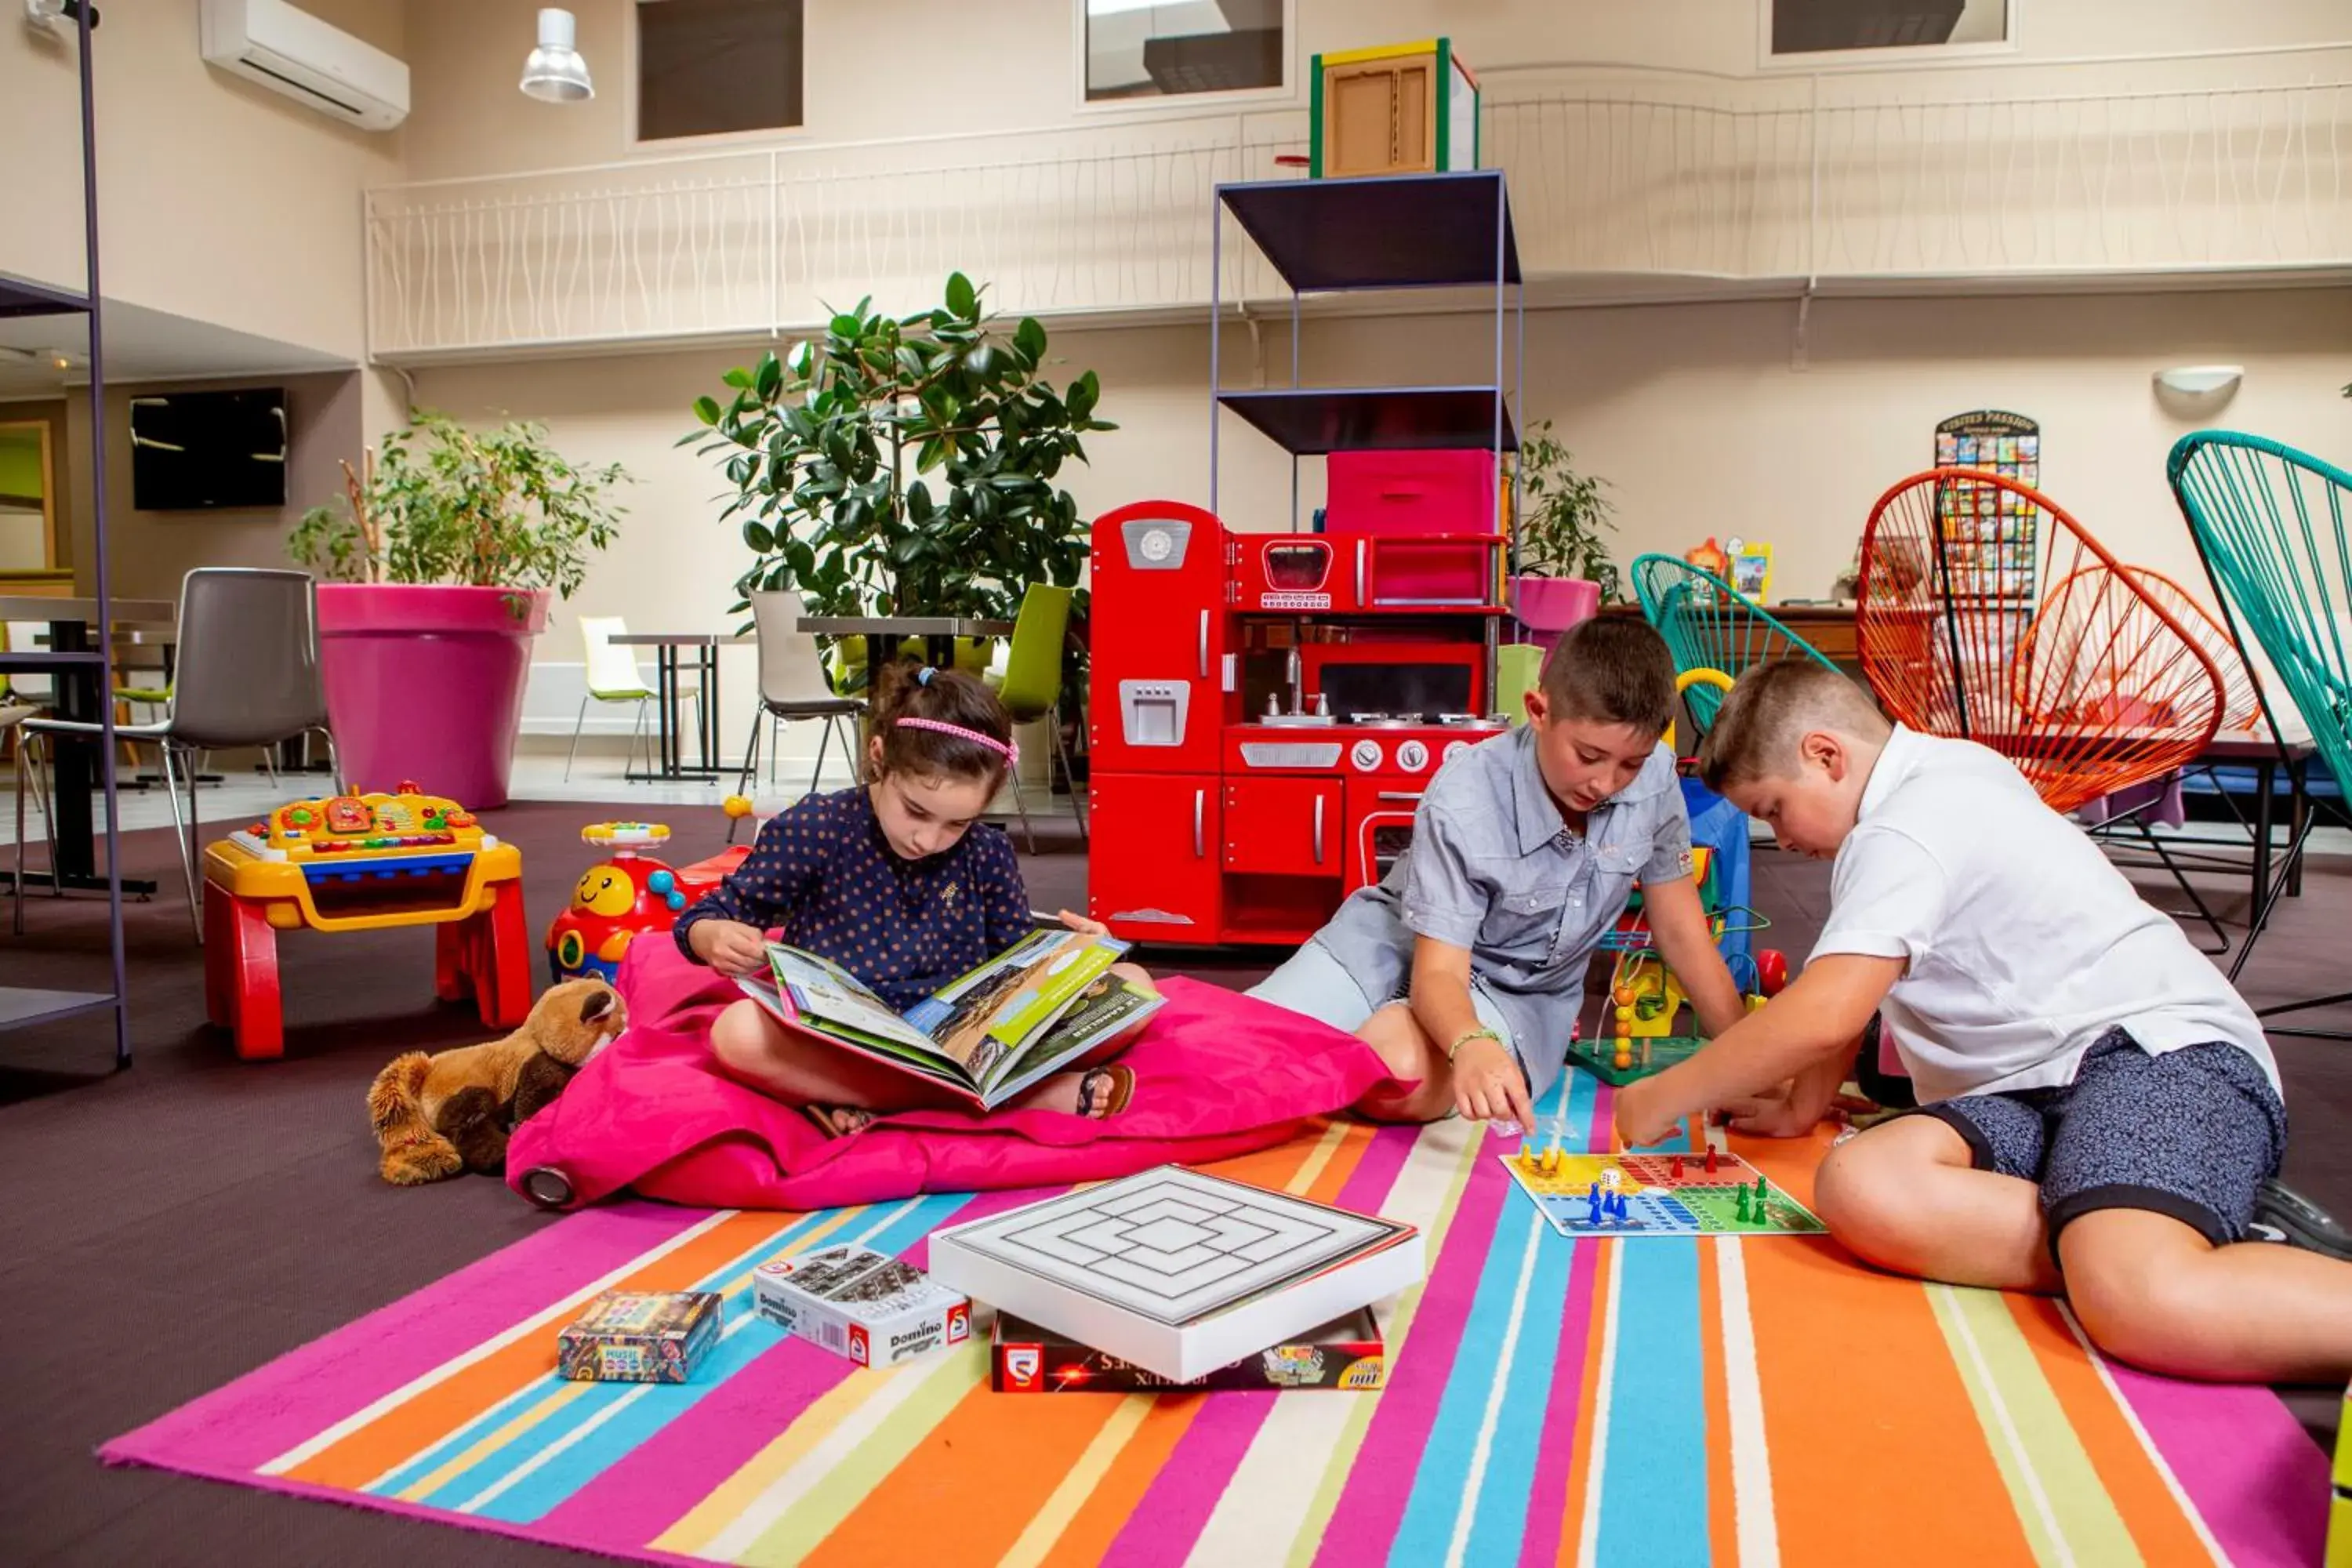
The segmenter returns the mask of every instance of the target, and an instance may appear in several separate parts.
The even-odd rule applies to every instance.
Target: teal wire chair
[[[2242,658],[2252,663],[2249,643],[2259,646],[2277,678],[2271,695],[2283,689],[2309,730],[2319,757],[2339,784],[2352,784],[2352,534],[2346,526],[2352,476],[2323,460],[2263,437],[2233,432],[2202,431],[2185,437],[2171,448],[2167,473]],[[2352,1002],[2352,992],[2263,1009],[2263,1017]],[[2278,889],[2267,889],[2231,978],[2263,930]],[[2270,1027],[2271,1033],[2352,1039],[2345,1030]],[[2303,850],[2300,835],[2286,851],[2290,867]]]
[[[1759,605],[1718,577],[1679,558],[1661,553],[1645,553],[1632,563],[1631,576],[1645,617],[1665,640],[1679,674],[1714,668],[1735,680],[1752,666],[1787,658],[1808,658],[1832,670],[1833,663]],[[1712,685],[1696,682],[1686,685],[1683,697],[1696,732],[1703,734],[1718,712],[1724,692]]]

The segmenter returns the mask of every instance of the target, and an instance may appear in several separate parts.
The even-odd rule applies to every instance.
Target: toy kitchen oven
[[[1093,531],[1089,912],[1124,939],[1161,944],[1297,943],[1315,932],[1349,892],[1380,879],[1409,841],[1414,812],[1427,781],[1451,754],[1506,730],[1493,687],[1503,539],[1501,533],[1366,531],[1254,534],[1227,531],[1212,512],[1181,503],[1151,500],[1102,516]]]

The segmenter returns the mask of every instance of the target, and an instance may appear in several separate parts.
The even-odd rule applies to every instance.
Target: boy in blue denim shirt
[[[1530,1104],[1558,1080],[1583,1002],[1590,958],[1622,912],[1637,877],[1658,951],[1681,982],[1705,1035],[1718,1035],[1741,1018],[1744,1004],[1714,942],[1694,880],[1689,826],[1671,751],[1660,743],[1675,705],[1675,667],[1662,638],[1643,622],[1612,617],[1583,622],[1553,647],[1526,702],[1529,723],[1457,754],[1434,776],[1416,810],[1412,845],[1380,885],[1358,891],[1307,945],[1251,994],[1355,1033],[1381,1054],[1398,1083],[1376,1091],[1357,1108],[1376,1120],[1418,1121],[1456,1113],[1531,1128]]]

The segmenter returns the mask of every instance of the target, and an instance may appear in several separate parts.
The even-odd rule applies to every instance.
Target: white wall
[[[362,349],[361,190],[401,177],[400,134],[361,132],[202,62],[195,0],[134,0],[105,6],[93,61],[104,290],[110,297],[356,360]],[[79,289],[85,281],[77,44],[26,28],[17,5],[0,25],[0,147],[7,147],[7,192],[0,200],[0,270]],[[404,49],[400,0],[305,0],[305,8],[396,55]]]
[[[1775,596],[1824,596],[1853,552],[1872,500],[1891,483],[1930,464],[1935,422],[1979,407],[2010,408],[2042,422],[2044,488],[2119,555],[2195,585],[2200,574],[2162,477],[2169,444],[2201,422],[2253,429],[2338,458],[2352,455],[2352,405],[2336,395],[2352,367],[2352,294],[2281,291],[1970,300],[1816,300],[1803,364],[1796,363],[1793,306],[1771,302],[1537,312],[1528,323],[1528,411],[1551,419],[1583,467],[1609,479],[1619,511],[1619,559],[1738,533],[1776,545]],[[577,661],[576,614],[624,614],[636,629],[728,629],[732,581],[749,559],[738,538],[715,521],[723,480],[674,440],[692,425],[687,406],[740,356],[706,353],[429,370],[418,375],[421,402],[468,418],[540,416],[575,458],[623,461],[638,478],[623,538],[541,644],[543,660]],[[1093,367],[1104,383],[1103,414],[1122,428],[1090,441],[1090,463],[1067,476],[1085,514],[1145,498],[1207,500],[1206,329],[1170,328],[1056,331],[1057,376]],[[1301,349],[1307,381],[1438,380],[1475,361],[1485,321],[1456,316],[1310,321]],[[1289,521],[1289,464],[1269,444],[1230,418],[1223,427],[1223,513],[1234,528],[1282,528]],[[2156,403],[2149,377],[2169,364],[2241,362],[2248,370],[2236,401],[2207,421],[2175,419]],[[731,752],[750,721],[753,664],[745,647],[726,651],[724,736]],[[1227,385],[1249,383],[1247,334],[1228,331]],[[568,718],[577,692],[551,670],[543,712]],[[1270,331],[1264,350],[1276,384],[1287,378],[1288,345]],[[1303,506],[1321,499],[1319,462],[1303,468]],[[813,731],[790,750],[814,752]]]
[[[1085,123],[1101,125],[1161,110],[1198,112],[1211,101],[1182,98],[1109,110],[1083,108],[1076,0],[865,0],[807,5],[804,129],[772,140],[836,142]],[[513,84],[532,37],[533,0],[410,0],[405,36],[416,85],[415,112],[405,131],[408,177],[425,179],[602,163],[633,155],[629,134],[630,0],[583,0],[572,7],[599,94],[591,103],[556,108],[521,98]],[[1305,68],[1312,53],[1446,34],[1472,67],[1490,76],[1537,64],[1612,61],[1744,74],[1757,66],[1758,0],[1298,0],[1293,102],[1306,104]],[[2352,35],[2342,0],[2262,0],[2255,5],[2221,5],[2210,0],[2025,0],[2019,59],[2340,41]],[[944,99],[905,92],[899,82],[946,82]]]

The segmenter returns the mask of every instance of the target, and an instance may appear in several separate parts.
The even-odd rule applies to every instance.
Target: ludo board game
[[[1816,1234],[1826,1230],[1822,1222],[1740,1157],[1718,1151],[1684,1153],[1611,1154],[1548,1151],[1531,1137],[1519,1152],[1497,1156],[1553,1228],[1564,1236],[1673,1237]]]

